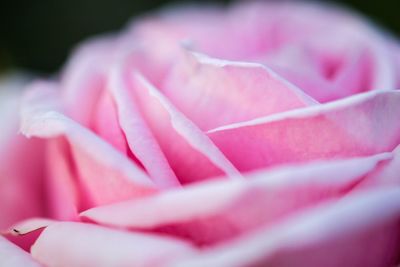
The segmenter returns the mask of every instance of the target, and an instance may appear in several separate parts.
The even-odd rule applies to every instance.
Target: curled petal
[[[60,113],[60,107],[57,103],[57,91],[52,89],[51,85],[43,83],[36,83],[34,88],[30,90],[26,97],[22,114],[22,132],[28,137],[32,136],[44,138],[53,138],[63,136],[67,139],[71,147],[74,163],[79,174],[81,189],[87,197],[87,201],[86,206],[90,206],[112,202],[137,196],[145,195],[155,191],[155,186],[148,177],[137,165],[89,130],[71,119]]]
[[[193,122],[188,119],[158,90],[143,77],[139,74],[134,74],[132,78],[136,92],[136,98],[145,119],[152,130],[176,174],[180,178],[182,182],[191,182],[201,180],[210,177],[225,174],[230,178],[237,178],[241,176],[232,164],[211,141]]]

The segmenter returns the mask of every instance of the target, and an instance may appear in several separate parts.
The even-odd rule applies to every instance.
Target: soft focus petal
[[[181,257],[191,255],[194,250],[191,246],[182,241],[170,238],[143,233],[132,233],[114,230],[92,225],[80,223],[59,223],[53,224],[46,228],[32,248],[32,254],[35,259],[47,266],[57,267],[58,266],[74,266],[89,267],[96,266],[100,267],[117,266],[147,266],[152,267],[165,266],[170,262],[175,260]]]
[[[9,229],[9,233],[13,234],[14,235],[23,235],[28,234],[32,232],[46,227],[56,222],[56,221],[50,219],[42,218],[32,218],[25,220],[18,223],[14,225]]]
[[[41,265],[34,260],[32,258],[29,254],[20,248],[1,236],[0,237],[0,265],[6,267],[40,267]]]
[[[400,237],[400,188],[389,188],[348,196],[340,200],[327,203],[290,218],[284,222],[273,227],[257,231],[230,243],[209,250],[198,256],[169,266],[184,267],[207,266],[211,267],[273,266],[300,266],[320,267],[318,266],[334,267],[344,265],[358,267],[381,267],[392,266],[399,261]]]
[[[87,41],[76,50],[66,66],[61,76],[60,87],[63,101],[66,107],[66,114],[81,124],[87,127],[89,126],[97,102],[101,94],[101,90],[104,89],[106,81],[105,77],[107,72],[112,53],[112,49],[114,42],[110,37],[101,37]]]
[[[31,216],[40,216],[44,214],[44,204],[42,196],[43,191],[42,186],[43,168],[43,144],[37,140],[27,140],[18,133],[18,111],[20,104],[20,96],[22,87],[27,81],[27,77],[18,75],[2,77],[0,81],[0,122],[1,126],[0,137],[0,230],[3,230],[20,220],[25,219]]]

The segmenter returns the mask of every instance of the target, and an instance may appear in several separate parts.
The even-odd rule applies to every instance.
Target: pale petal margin
[[[293,109],[317,104],[317,102],[298,88],[284,79],[267,67],[257,63],[228,61],[209,57],[198,53],[183,51],[178,62],[169,75],[162,89],[164,94],[169,98],[174,105],[203,130],[208,130],[223,125],[247,120]]]
[[[224,126],[211,130],[207,133],[211,139],[223,152],[239,170],[244,171],[282,163],[299,162],[316,159],[371,155],[377,153],[391,151],[400,143],[400,121],[397,116],[400,112],[400,91],[372,91],[333,102],[285,112],[248,121]]]
[[[62,222],[49,225],[43,232],[32,247],[31,252],[34,258],[45,265],[54,267],[61,266],[94,266],[98,267],[121,266],[146,266],[157,267],[164,266],[170,262],[182,257],[190,255],[196,250],[188,243],[175,239],[152,234],[140,233],[131,233],[123,231],[114,230],[94,225],[80,223]]]
[[[4,237],[0,236],[0,266],[9,267],[41,267],[41,265],[32,258],[29,253],[28,253],[6,239]]]
[[[377,165],[392,160],[393,154],[385,153],[370,157],[341,160],[321,161],[299,166],[288,166],[272,171],[261,171],[248,176],[248,180],[224,181],[214,181],[185,187],[185,190],[173,190],[148,198],[118,203],[111,205],[94,208],[81,213],[81,217],[101,224],[134,229],[157,229],[163,231],[169,229],[172,234],[184,233],[184,236],[189,237],[199,244],[206,244],[222,240],[261,226],[272,224],[290,214],[329,199],[342,197],[346,192],[353,190],[356,185],[369,177],[370,172],[375,174]],[[383,178],[377,175],[375,179],[374,187],[380,186],[380,182]]]
[[[27,94],[22,109],[22,122],[21,131],[28,137],[52,138],[60,136],[65,136],[69,142],[76,158],[75,162],[80,173],[81,182],[89,196],[91,205],[95,205],[107,203],[140,195],[148,194],[155,191],[155,186],[146,174],[137,166],[126,157],[118,152],[117,150],[90,131],[59,112],[60,107],[57,101],[57,91],[52,83],[36,82],[32,87]]]
[[[147,122],[152,128],[171,165],[181,179],[185,178],[184,182],[200,180],[210,176],[226,174],[228,178],[241,178],[240,174],[232,164],[200,129],[180,112],[175,107],[167,98],[139,73],[133,73],[132,77],[136,94],[136,99]]]
[[[197,257],[189,258],[180,262],[169,265],[169,267],[204,267],[232,267],[255,266],[279,266],[296,267],[300,261],[305,266],[314,267],[325,266],[329,267],[340,266],[344,263],[349,266],[356,267],[382,267],[394,265],[400,245],[400,241],[397,236],[400,232],[398,227],[400,220],[400,187],[386,188],[347,196],[341,200],[329,202],[298,215],[292,217],[283,223],[279,224],[272,228],[262,229],[234,241],[201,253]]]

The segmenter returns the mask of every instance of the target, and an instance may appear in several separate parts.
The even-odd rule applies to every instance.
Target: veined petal
[[[302,162],[318,159],[335,158],[369,155],[382,152],[392,151],[400,142],[400,121],[397,115],[400,111],[400,91],[373,91],[326,104],[285,112],[253,120],[221,127],[211,130],[208,133],[211,139],[241,172],[285,163]]]

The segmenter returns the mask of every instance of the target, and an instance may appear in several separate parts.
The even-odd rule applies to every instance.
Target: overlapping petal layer
[[[60,110],[61,106],[57,102],[57,91],[49,83],[38,82],[26,97],[24,108],[22,112],[22,132],[28,136],[35,136],[43,138],[54,138],[63,136],[68,140],[73,158],[79,182],[80,189],[84,195],[83,206],[90,206],[108,203],[137,196],[142,196],[155,192],[156,188],[147,175],[132,161],[131,161],[88,129],[62,114]],[[57,175],[67,175],[64,172]],[[65,154],[62,156],[69,156]],[[56,175],[54,178],[58,179]]]
[[[373,91],[330,103],[281,113],[245,122],[225,126],[208,131],[210,137],[239,170],[243,171],[292,162],[303,162],[318,159],[352,157],[357,156],[370,155],[381,152],[392,151],[400,142],[400,122],[397,115],[400,111],[400,91]]]
[[[390,177],[386,174],[391,162],[399,161],[400,154],[396,151],[368,157],[343,160],[320,161],[300,166],[288,166],[272,171],[261,171],[248,176],[246,180],[228,181],[224,180],[189,186],[182,190],[174,190],[149,198],[119,203],[114,205],[95,208],[82,213],[83,218],[107,225],[136,229],[149,229],[189,238],[200,245],[204,245],[228,239],[261,226],[265,227],[275,224],[291,214],[325,201],[340,198],[354,191],[367,190],[375,187],[390,186],[386,181],[391,180],[391,186],[400,186],[400,180],[397,174],[392,173]],[[365,186],[366,181],[373,182],[371,187]],[[170,211],[173,206],[175,211]]]
[[[0,131],[0,231],[13,225],[0,239],[0,264],[37,266],[39,262],[45,266],[214,266],[218,267],[277,266],[328,266],[390,267],[399,263],[400,239],[400,97],[399,90],[400,51],[396,42],[348,12],[333,6],[324,7],[302,3],[260,3],[239,3],[226,10],[218,7],[201,9],[191,8],[165,11],[138,21],[120,35],[93,39],[78,49],[58,79],[53,82],[38,81],[29,87],[22,104],[22,133],[30,139],[14,135],[19,96],[4,96],[10,105],[0,105],[0,123],[10,125]],[[11,242],[27,250],[31,249],[34,260]]]

